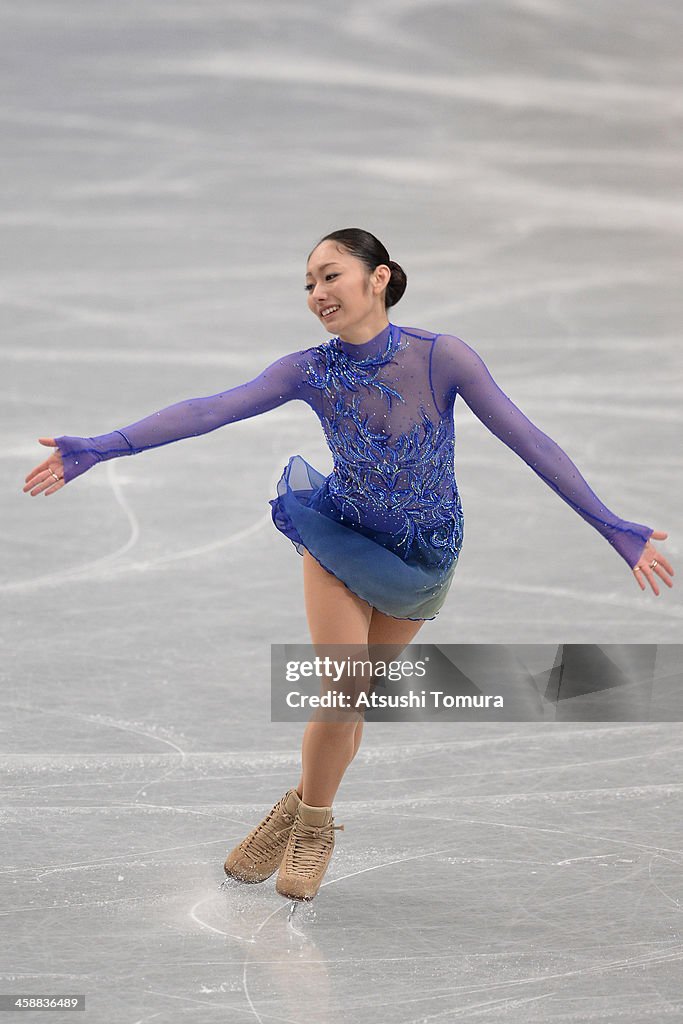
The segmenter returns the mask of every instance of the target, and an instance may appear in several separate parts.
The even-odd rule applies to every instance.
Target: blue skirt
[[[338,510],[329,493],[329,478],[320,473],[299,455],[290,458],[277,485],[278,497],[269,501],[274,525],[291,541],[302,556],[305,548],[329,572],[341,580],[349,589],[378,610],[395,618],[425,621],[435,618],[445,599],[457,566],[457,557],[443,565],[443,552],[415,542],[405,560],[385,545],[390,536],[364,527],[340,523]]]

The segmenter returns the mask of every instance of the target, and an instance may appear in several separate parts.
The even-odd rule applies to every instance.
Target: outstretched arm
[[[98,462],[126,455],[131,455],[182,439],[207,433],[227,424],[255,416],[275,408],[292,399],[302,397],[305,374],[302,353],[298,352],[281,357],[270,365],[251,381],[211,396],[187,399],[167,407],[144,418],[133,424],[100,436],[87,438],[64,436],[53,439],[62,457],[64,469],[64,482],[68,483]]]
[[[447,397],[456,391],[485,426],[517,454],[566,502],[587,522],[606,538],[632,569],[637,564],[654,529],[644,525],[623,520],[607,508],[592,490],[573,462],[557,444],[522,414],[496,383],[479,355],[462,340],[453,336],[443,335],[436,338],[433,359],[433,376],[439,381],[441,394]]]

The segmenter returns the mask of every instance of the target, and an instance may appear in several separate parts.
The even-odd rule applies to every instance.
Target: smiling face
[[[328,239],[320,243],[312,252],[307,262],[306,285],[308,307],[332,334],[354,334],[371,331],[368,338],[379,332],[387,321],[384,292],[391,273],[389,266],[379,265],[371,274],[363,262],[334,241]],[[328,309],[334,310],[327,315],[323,315]]]

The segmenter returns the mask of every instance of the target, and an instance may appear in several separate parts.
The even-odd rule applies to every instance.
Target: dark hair
[[[347,228],[331,232],[320,239],[314,248],[326,240],[332,240],[340,243],[344,249],[362,261],[371,273],[380,265],[388,265],[391,271],[391,276],[384,292],[385,306],[387,308],[396,304],[404,294],[407,284],[407,277],[402,267],[394,261],[389,259],[388,252],[382,243],[372,234],[362,229],[356,228]]]

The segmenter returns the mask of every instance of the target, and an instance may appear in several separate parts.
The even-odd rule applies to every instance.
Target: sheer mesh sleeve
[[[136,454],[144,450],[210,432],[224,425],[255,416],[275,408],[294,398],[305,399],[304,388],[306,375],[301,352],[296,352],[280,358],[271,364],[251,381],[211,396],[187,399],[155,412],[133,424],[96,437],[82,437],[62,436],[54,439],[63,458],[65,483],[69,482],[97,463],[121,456]]]
[[[518,455],[568,504],[607,540],[632,568],[636,565],[653,530],[648,526],[623,520],[608,509],[591,489],[575,465],[560,447],[529,420],[521,412],[496,384],[484,362],[473,349],[457,337],[441,334],[434,343],[432,364],[433,386],[437,389],[446,405],[459,394],[484,425]]]

